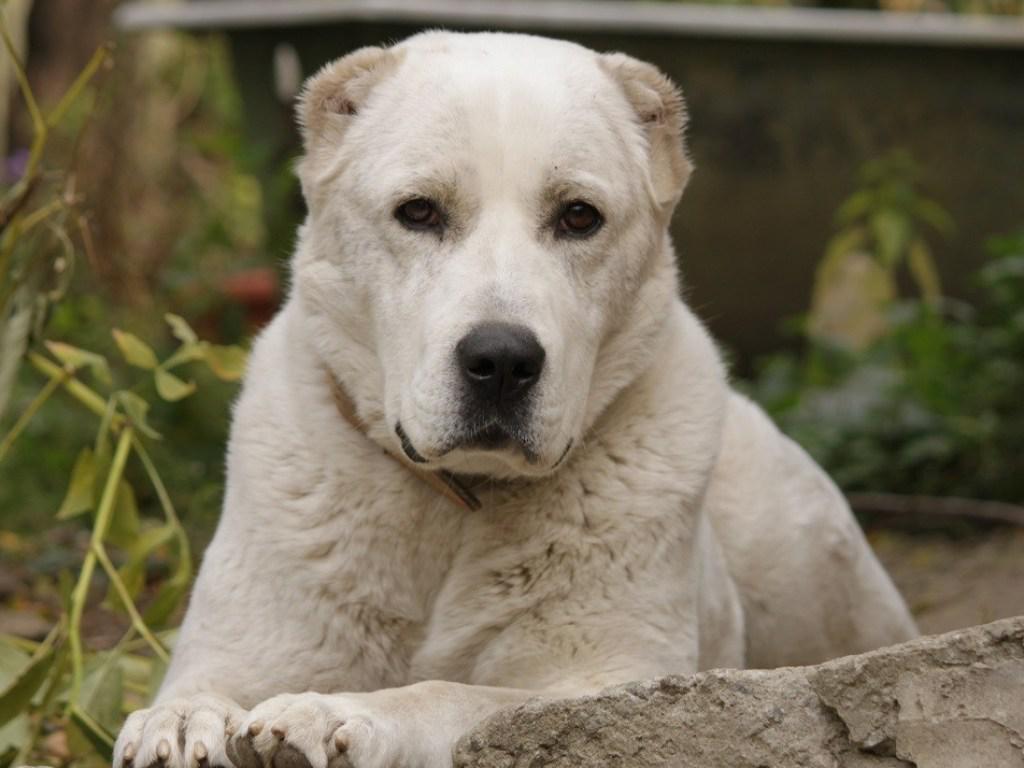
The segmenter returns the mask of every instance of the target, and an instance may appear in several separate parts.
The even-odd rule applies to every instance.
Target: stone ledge
[[[456,748],[455,765],[464,768],[528,768],[579,766],[673,766],[701,768],[971,768],[1024,768],[1024,618],[1020,616],[828,662],[817,666],[766,670],[718,670],[620,686],[590,697],[556,702],[535,701],[493,716],[464,737]]]

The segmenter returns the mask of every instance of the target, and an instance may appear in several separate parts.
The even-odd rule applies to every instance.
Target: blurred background
[[[717,2],[369,0],[134,2],[59,0],[7,0],[2,9],[6,46],[0,73],[0,584],[0,768],[10,762],[102,763],[125,708],[138,704],[156,684],[195,562],[215,525],[222,493],[225,434],[246,345],[287,293],[287,259],[304,209],[292,168],[299,149],[291,106],[303,80],[324,63],[357,47],[399,40],[423,28],[515,30],[563,37],[599,50],[621,50],[657,64],[683,88],[689,107],[688,143],[697,168],[672,224],[687,299],[717,336],[739,386],[757,401],[836,478],[927,633],[1024,613],[1024,0],[869,0],[845,2]],[[134,436],[121,470],[116,445],[129,426]]]

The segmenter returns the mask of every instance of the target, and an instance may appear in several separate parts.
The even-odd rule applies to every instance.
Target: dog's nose
[[[532,331],[524,326],[505,323],[485,323],[474,328],[457,343],[456,354],[463,378],[477,397],[488,404],[496,406],[510,405],[521,399],[538,380],[544,365],[545,351]]]

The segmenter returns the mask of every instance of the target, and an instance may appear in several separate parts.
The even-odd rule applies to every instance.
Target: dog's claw
[[[126,745],[126,746],[123,752],[122,759],[123,763],[126,765],[130,764],[133,760],[135,755],[135,748],[134,744],[130,743]]]
[[[200,763],[205,762],[208,756],[208,751],[204,743],[200,741],[197,741],[194,746],[193,753],[195,760]]]
[[[276,725],[272,727],[271,732],[278,740],[284,740],[286,735],[285,729],[281,726]]]
[[[249,726],[248,731],[249,735],[254,737],[259,735],[263,731],[264,723],[258,720],[253,722]]]
[[[162,739],[159,743],[156,750],[157,757],[162,761],[167,761],[170,756],[170,744],[166,739]]]

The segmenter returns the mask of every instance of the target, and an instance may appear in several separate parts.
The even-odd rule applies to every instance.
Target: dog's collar
[[[466,511],[477,511],[482,508],[482,504],[475,494],[462,483],[455,475],[443,470],[434,472],[415,466],[396,454],[383,448],[384,453],[456,506]],[[327,374],[337,409],[342,417],[354,428],[369,439],[367,427],[359,417],[354,403],[342,385],[335,376]]]

